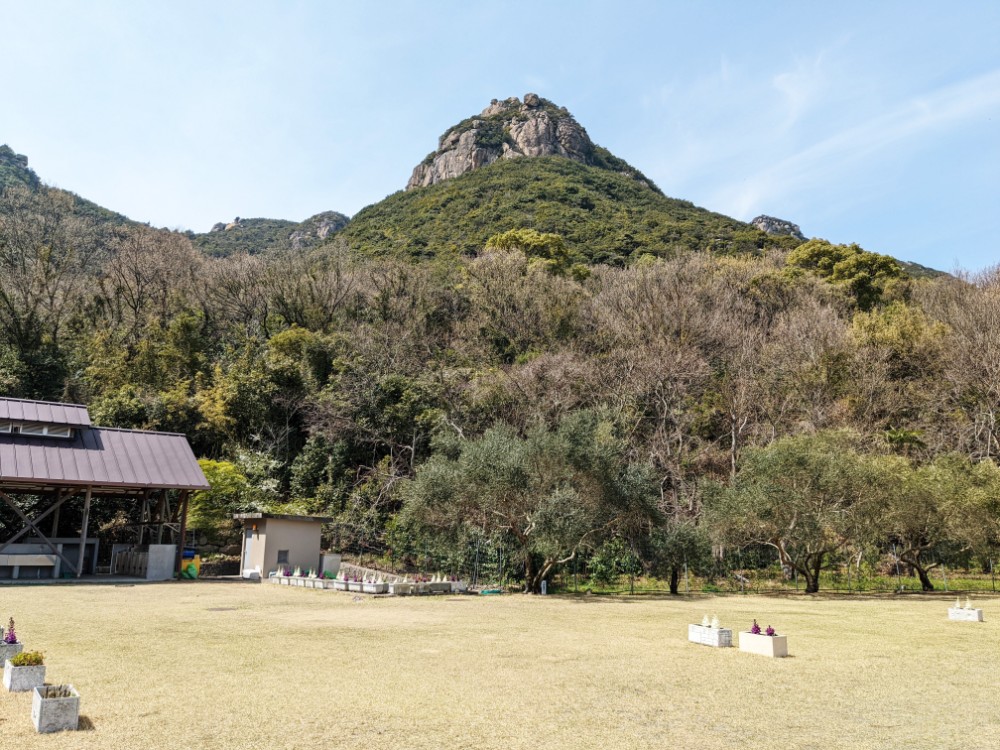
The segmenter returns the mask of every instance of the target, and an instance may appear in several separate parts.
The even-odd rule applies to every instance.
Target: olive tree
[[[405,518],[432,533],[455,535],[463,524],[486,535],[506,534],[516,542],[523,563],[525,592],[534,594],[556,566],[573,560],[582,550],[594,547],[610,536],[644,526],[655,516],[656,483],[647,467],[627,463],[624,444],[614,433],[613,424],[599,412],[581,411],[567,415],[553,431],[540,425],[522,436],[509,426],[500,424],[489,429],[478,439],[453,438],[437,445],[437,452],[419,468],[403,490]]]
[[[783,438],[764,448],[749,449],[745,454],[742,467],[730,486],[716,493],[709,503],[709,511],[713,526],[723,541],[740,544],[765,544],[775,549],[783,566],[799,573],[806,580],[806,593],[818,592],[820,572],[831,564],[831,557],[868,528],[877,506],[878,494],[872,461],[856,451],[854,434],[839,431]]]

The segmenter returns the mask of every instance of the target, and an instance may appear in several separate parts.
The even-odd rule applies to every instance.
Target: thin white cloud
[[[912,99],[889,112],[835,134],[794,154],[759,172],[740,184],[725,188],[717,193],[714,205],[735,216],[745,217],[782,202],[782,197],[828,180],[835,173],[840,173],[884,150],[932,131],[937,131],[961,124],[1000,108],[1000,69]]]

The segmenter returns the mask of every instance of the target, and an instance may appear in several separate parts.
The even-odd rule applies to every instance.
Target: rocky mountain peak
[[[0,192],[8,185],[19,183],[32,189],[37,189],[40,185],[40,181],[37,175],[28,165],[28,156],[16,153],[9,145],[0,145]]]
[[[655,186],[638,171],[592,142],[586,131],[567,110],[533,93],[527,93],[522,101],[515,96],[502,100],[494,99],[479,115],[465,119],[445,132],[439,140],[438,149],[430,154],[413,171],[406,189],[423,187],[456,177],[499,160],[525,157],[558,156],[627,174],[655,190]]]
[[[801,231],[799,226],[789,221],[766,215],[760,215],[749,222],[753,226],[770,235],[784,236],[785,235],[791,236],[803,241],[807,239]]]

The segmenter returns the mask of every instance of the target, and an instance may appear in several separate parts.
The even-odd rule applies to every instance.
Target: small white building
[[[266,579],[271,572],[281,570],[307,569],[321,570],[321,533],[323,524],[333,519],[322,517],[288,515],[264,513],[245,513],[234,515],[235,519],[243,522],[244,526],[241,559],[241,570],[244,577],[254,577],[254,573]]]

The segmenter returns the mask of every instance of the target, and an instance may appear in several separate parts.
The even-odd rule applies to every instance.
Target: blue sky
[[[569,109],[595,140],[642,170],[668,194],[741,219],[767,213],[799,223],[806,235],[853,243],[946,270],[982,268],[1000,262],[996,223],[1000,207],[1000,2],[543,2],[192,2],[0,0],[4,28],[0,49],[4,94],[0,109],[0,141],[25,154],[42,179],[153,225],[206,231],[214,222],[253,215],[299,220],[329,208],[350,214],[398,189],[448,126],[482,109],[492,99],[535,92]]]

